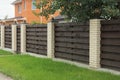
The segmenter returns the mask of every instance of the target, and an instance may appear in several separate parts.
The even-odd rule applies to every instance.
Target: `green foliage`
[[[120,9],[118,9],[118,5],[117,1],[113,0],[43,0],[38,4],[36,4],[37,8],[39,9],[44,8],[42,9],[43,11],[39,13],[36,14],[43,16],[46,16],[44,17],[49,18],[50,13],[51,14],[52,14],[56,13],[54,12],[58,10],[62,11],[59,13],[62,15],[67,15],[69,19],[72,19],[74,21],[78,21],[76,22],[83,21],[84,21],[95,18],[110,19],[118,18],[120,15]]]

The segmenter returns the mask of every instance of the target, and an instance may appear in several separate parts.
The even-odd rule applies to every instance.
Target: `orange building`
[[[50,20],[46,20],[45,17],[39,16],[34,15],[33,12],[34,11],[38,13],[43,10],[41,9],[42,10],[37,9],[35,5],[32,3],[35,3],[37,0],[16,0],[12,3],[15,7],[15,17],[21,17],[27,20],[25,21],[28,23],[38,22],[36,23],[46,23]],[[58,10],[53,16],[55,17],[59,15],[59,14]],[[41,0],[38,0],[39,1]]]

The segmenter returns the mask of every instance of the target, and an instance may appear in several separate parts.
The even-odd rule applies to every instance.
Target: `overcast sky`
[[[4,19],[4,18],[7,14],[9,18],[12,17],[14,17],[14,6],[10,4],[14,1],[16,0],[1,0],[0,3],[0,19]]]

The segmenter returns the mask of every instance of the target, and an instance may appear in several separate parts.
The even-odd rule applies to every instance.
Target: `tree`
[[[120,15],[120,8],[119,10],[117,1],[113,0],[43,0],[38,4],[36,4],[37,8],[40,9],[41,9],[41,6],[43,11],[39,13],[35,13],[38,15],[45,16],[47,18],[49,18],[50,13],[51,14],[53,14],[58,10],[62,11],[59,13],[62,15],[66,15],[69,19],[73,19],[71,20],[77,22],[82,21],[86,21],[90,19],[96,18],[103,19],[115,19],[119,17]]]

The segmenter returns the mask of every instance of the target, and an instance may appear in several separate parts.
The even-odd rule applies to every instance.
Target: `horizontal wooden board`
[[[42,45],[47,45],[47,42],[45,41],[35,41],[29,40],[28,39],[27,44],[31,44]]]
[[[47,27],[45,28],[37,28],[36,31],[39,32],[47,32]]]
[[[115,39],[117,38],[111,39],[104,38],[103,40],[102,38],[101,44],[104,45],[111,45],[116,46],[114,45],[119,46],[120,46],[120,39]]]
[[[56,52],[55,55],[56,58],[59,58],[68,60],[81,62],[88,63],[88,57],[84,56],[72,55],[74,54],[60,52]]]
[[[101,59],[101,64],[104,65],[114,67],[120,68],[120,62],[118,61],[109,60],[103,59],[102,61]]]
[[[62,42],[64,42],[73,43],[71,42],[76,43],[89,43],[89,38],[77,38],[65,37],[57,37],[56,36],[55,41]]]
[[[47,26],[46,24],[37,24],[35,25],[27,25],[27,27],[42,27],[40,28],[44,27],[48,27]]]
[[[62,52],[65,53],[63,52],[68,53],[79,55],[89,56],[89,51],[87,50],[78,49],[66,48],[60,47],[56,47],[55,50],[57,52]]]
[[[5,32],[11,32],[12,30],[12,28],[5,27]]]
[[[20,39],[20,34],[17,33],[17,35]]]
[[[32,51],[30,50],[35,51],[37,51],[37,53],[44,52],[45,52],[45,55],[47,51],[44,49],[39,49],[33,48],[35,49],[31,48],[28,48],[27,51]]]
[[[27,36],[27,38],[26,36],[27,40],[40,40],[43,41],[41,40],[45,41],[43,40],[47,41],[47,37],[39,37],[41,38],[37,37]]]
[[[27,29],[26,27],[26,32],[35,32],[37,30],[35,28]]]
[[[102,46],[101,49],[104,53],[104,50],[106,52],[119,53],[120,53],[120,46]]]
[[[11,42],[13,40],[11,38],[7,37],[5,37],[5,41]]]
[[[13,33],[9,32],[5,32],[5,35],[11,35]]]
[[[56,59],[57,58],[61,58],[68,59],[72,60],[72,54],[69,53],[57,52],[55,54]]]
[[[68,32],[72,31],[76,32],[80,31],[81,32],[88,32],[89,31],[89,27],[88,26],[78,27],[80,26],[76,27],[71,27],[67,26],[69,27],[55,27],[55,31],[59,31],[63,32],[64,31]]]
[[[57,32],[56,31],[55,36],[59,37],[57,36],[66,37],[68,36],[69,37],[78,37],[83,38],[81,37],[85,38],[83,37],[89,37],[89,33],[87,32]]]
[[[120,26],[118,25],[105,25],[101,27],[101,31],[103,32],[107,32],[110,31],[108,32],[120,31]]]
[[[40,50],[29,48],[28,47],[26,51],[32,53],[40,54],[43,55],[47,55],[47,51],[45,50]]]
[[[5,44],[13,44],[10,42],[6,41]]]
[[[85,23],[76,23],[71,22],[67,23],[59,23],[55,24],[55,27],[63,27],[61,26],[65,27],[69,26],[73,27],[78,26],[82,27],[83,26],[89,26],[89,22]]]
[[[36,35],[39,36],[46,36],[47,38],[47,32],[40,32],[38,33],[37,31]]]
[[[47,36],[47,32],[37,33],[32,33],[30,32],[25,34],[28,36]]]
[[[119,25],[120,24],[120,20],[102,20],[101,23],[103,25]]]
[[[120,31],[115,31],[117,32],[102,32],[101,37],[104,38],[117,38],[118,39],[119,38],[120,40]]]
[[[116,61],[120,61],[120,53],[114,53],[102,52],[101,57],[101,58],[111,60]]]
[[[45,46],[40,45],[42,46],[39,45],[30,45],[30,44],[25,47],[29,48],[42,49],[47,50],[47,47]]]
[[[11,45],[5,45],[5,48],[10,48],[11,50]]]
[[[11,39],[12,35],[5,35],[4,37],[7,39]]]
[[[62,47],[77,48],[82,49],[89,49],[89,45],[87,44],[80,44],[74,43],[76,44],[72,43],[74,44],[70,43],[66,43],[60,42],[56,42],[55,46]]]
[[[27,32],[32,31],[42,32],[44,32],[42,31],[47,32],[47,26],[46,28],[42,28],[32,27],[27,27],[26,30]]]
[[[110,69],[118,71],[120,71],[120,68],[116,67],[109,66],[105,65],[102,65],[102,68]]]
[[[75,61],[79,61],[88,63],[89,62],[89,58],[86,56],[85,56],[73,55],[75,54],[72,55],[72,60]]]

